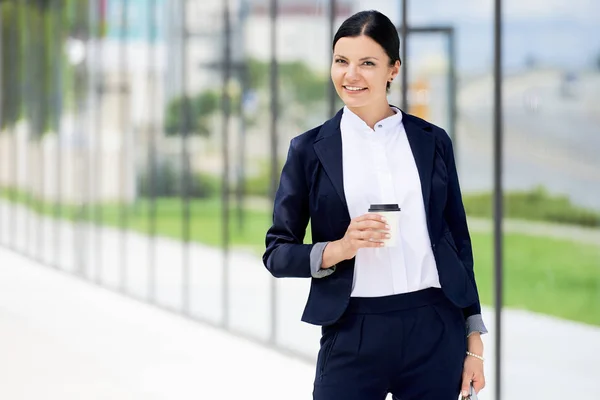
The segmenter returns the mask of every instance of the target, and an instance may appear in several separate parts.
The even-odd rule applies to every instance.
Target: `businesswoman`
[[[472,250],[451,142],[444,130],[388,104],[387,91],[400,69],[399,40],[396,29],[387,17],[377,11],[364,11],[351,16],[340,27],[334,38],[331,78],[345,106],[332,119],[292,140],[274,203],[273,223],[266,235],[265,267],[276,277],[312,277],[310,291],[302,321],[322,326],[321,348],[318,355],[313,395],[315,400],[383,400],[389,392],[401,400],[454,400],[472,384],[477,392],[484,386],[482,333],[485,332],[474,274]],[[399,224],[393,227],[379,214],[368,211],[371,204],[391,204],[399,205]],[[309,219],[311,224],[313,244],[302,244]],[[396,245],[386,247],[388,236],[396,236]]]

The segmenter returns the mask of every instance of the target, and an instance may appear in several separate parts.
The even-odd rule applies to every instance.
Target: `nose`
[[[345,77],[347,81],[348,81],[352,82],[357,80],[359,76],[358,73],[356,66],[352,65],[349,65],[346,71]]]

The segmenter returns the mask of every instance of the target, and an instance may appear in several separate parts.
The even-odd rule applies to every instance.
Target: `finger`
[[[375,231],[369,230],[365,230],[367,231],[360,231],[361,233],[361,240],[380,242],[392,238],[390,234],[386,232]]]
[[[387,225],[384,221],[374,220],[364,220],[366,221],[361,221],[356,223],[355,227],[361,230],[371,229],[380,230],[389,230],[389,225]]]
[[[388,232],[371,231],[370,235],[373,240],[381,241],[392,238],[391,237],[391,236]]]
[[[357,238],[352,241],[352,245],[356,248],[375,248],[384,246],[384,242],[382,241],[377,240],[373,239],[364,239]]]
[[[381,241],[384,237],[385,239],[385,233],[377,232],[378,231],[364,230],[356,230],[351,233],[355,239],[365,241]]]
[[[357,229],[349,231],[350,238],[356,241],[363,241],[368,240],[368,233],[367,231],[359,230],[355,230]]]
[[[476,393],[479,393],[485,386],[485,379],[482,377],[478,377],[476,376],[473,380],[473,387]]]
[[[463,372],[463,375],[461,389],[461,395],[464,397],[468,397],[470,388],[471,378],[470,374]]]
[[[360,216],[356,218],[356,222],[361,222],[370,220],[375,221],[385,221],[384,217],[378,214],[372,213],[368,213]]]
[[[374,237],[380,235],[380,232],[365,231],[353,230],[348,233],[349,238],[350,237],[352,245],[356,248],[371,247],[379,247],[383,244],[381,239]]]
[[[376,241],[360,241],[362,246],[362,247],[369,248],[377,248],[382,247],[386,244],[384,242]]]

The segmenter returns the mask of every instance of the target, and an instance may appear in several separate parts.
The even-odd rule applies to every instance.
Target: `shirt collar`
[[[397,127],[402,123],[402,112],[397,108],[393,106],[389,106],[397,113],[394,115],[386,118],[376,123],[373,130],[357,115],[350,110],[347,106],[344,105],[341,123],[345,129],[352,129],[352,130],[370,133],[376,132],[380,132],[384,133],[389,132],[395,132]]]

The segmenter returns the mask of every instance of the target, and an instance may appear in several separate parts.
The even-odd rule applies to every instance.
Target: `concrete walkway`
[[[9,241],[22,250],[40,254],[41,259],[58,261],[59,270],[44,266],[0,247],[0,399],[14,400],[125,399],[129,400],[188,399],[311,399],[314,359],[318,349],[319,329],[299,321],[308,290],[308,280],[272,280],[256,256],[237,251],[229,256],[229,321],[232,328],[259,341],[268,339],[271,317],[271,290],[276,287],[278,345],[305,356],[304,361],[288,357],[262,346],[121,295],[91,283],[98,278],[108,288],[118,288],[120,278],[126,277],[125,290],[133,297],[146,299],[149,279],[149,247],[156,253],[156,301],[163,307],[181,309],[183,280],[181,243],[161,238],[151,243],[148,238],[134,233],[127,233],[127,267],[123,276],[119,264],[122,235],[114,230],[39,219],[25,209],[0,203],[0,216],[15,215],[16,227],[29,226],[29,237],[24,229],[10,231],[5,218],[0,219],[0,244]],[[503,316],[503,391],[505,399],[520,398],[551,400],[567,398],[600,399],[600,328],[518,310],[506,310]],[[189,253],[191,263],[187,285],[190,289],[190,311],[195,317],[217,323],[223,319],[222,251],[198,244],[190,244]],[[494,314],[486,307],[482,312],[491,334],[485,335],[487,388],[481,393],[481,400],[491,399],[494,386]],[[34,239],[39,229],[43,229],[43,246],[38,247]],[[52,245],[57,235],[61,250],[55,254]],[[99,237],[102,249],[93,247]]]
[[[282,399],[307,399],[311,398],[313,371],[308,363],[287,357],[276,352],[224,332],[122,296],[74,277],[34,263],[4,249],[0,249],[0,400],[115,400]]]

